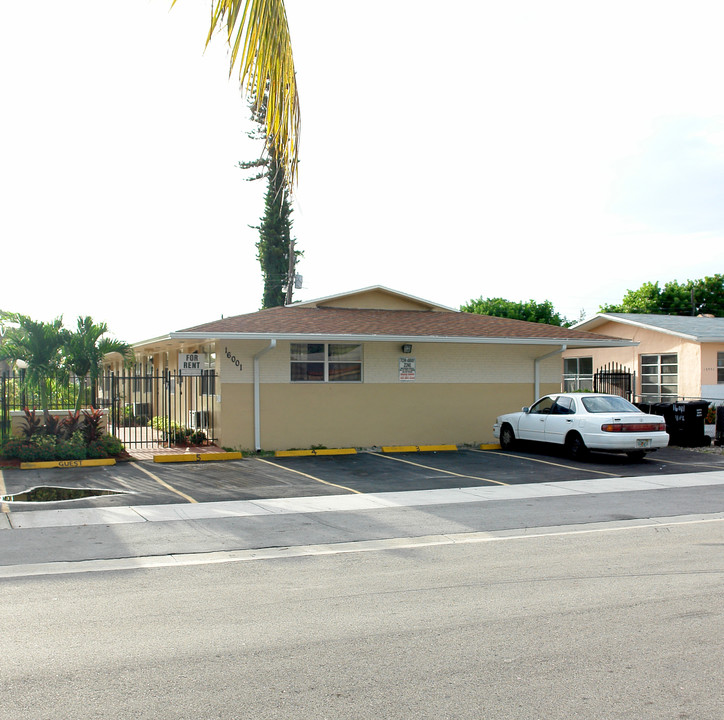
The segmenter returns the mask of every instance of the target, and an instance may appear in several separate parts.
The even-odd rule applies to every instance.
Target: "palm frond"
[[[267,148],[277,158],[284,170],[287,185],[291,189],[296,181],[300,127],[300,112],[290,34],[283,0],[214,0],[207,40],[207,46],[215,31],[225,23],[226,39],[230,48],[230,75],[238,63],[241,91],[252,97],[261,97],[268,91],[268,104],[266,120],[266,134]]]

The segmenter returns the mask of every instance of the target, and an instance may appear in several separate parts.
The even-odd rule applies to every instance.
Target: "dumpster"
[[[710,444],[710,440],[705,431],[705,420],[709,405],[708,401],[687,401],[689,402],[666,403],[657,403],[652,408],[652,412],[663,416],[666,422],[667,430],[670,436],[670,444],[685,447],[701,447]]]

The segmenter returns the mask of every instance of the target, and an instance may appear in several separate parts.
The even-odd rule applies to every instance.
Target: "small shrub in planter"
[[[100,441],[104,449],[108,456],[116,456],[121,454],[125,449],[123,443],[116,437],[106,434],[101,437]]]
[[[101,409],[96,409],[91,407],[90,411],[83,410],[83,414],[85,421],[83,427],[83,431],[86,442],[89,446],[103,434],[101,427],[103,420],[103,413]]]
[[[16,437],[11,437],[3,443],[1,455],[4,459],[20,459],[21,454],[25,453],[25,447],[32,444],[30,440],[26,438]]]
[[[199,446],[204,444],[207,438],[206,434],[200,430],[196,430],[189,435],[189,441],[191,445],[195,445]]]
[[[37,417],[35,408],[32,410],[25,406],[24,410],[25,416],[24,421],[25,425],[21,426],[21,431],[24,437],[29,439],[41,432],[42,419]]]

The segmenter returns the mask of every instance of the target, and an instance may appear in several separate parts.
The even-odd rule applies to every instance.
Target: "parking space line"
[[[144,473],[164,487],[187,500],[190,503],[197,503],[198,501],[186,494],[176,489],[154,474],[144,468],[135,462],[131,462],[130,465],[136,468]]]
[[[516,458],[549,465],[566,469],[581,470],[602,475],[613,477],[623,477],[622,475],[595,470],[552,462],[520,455],[517,455],[501,452],[494,453],[497,455]],[[470,448],[471,452],[489,453],[489,451],[482,451]]]
[[[697,463],[666,460],[658,459],[657,457],[656,462],[667,464],[684,465],[690,466],[694,464],[698,467],[706,467],[713,468],[719,470],[724,469],[724,467],[720,464],[717,465],[704,463]]]
[[[370,451],[366,454],[368,454],[387,459],[392,460],[422,468],[423,469],[431,470],[456,477],[479,480],[503,486],[507,486],[510,484],[483,477],[463,474],[428,466],[408,460],[378,453]]]
[[[329,482],[303,472],[260,458],[256,458],[257,461],[297,474],[320,483],[330,486],[339,488],[357,494],[363,494],[361,492],[345,486]]]

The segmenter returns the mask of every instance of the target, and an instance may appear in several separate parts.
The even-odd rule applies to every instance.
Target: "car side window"
[[[545,397],[540,400],[531,407],[530,412],[532,414],[551,414],[554,403],[554,400],[549,397]]]
[[[553,413],[561,415],[575,414],[575,409],[574,404],[572,398],[564,397],[559,397],[556,402],[553,408]]]

